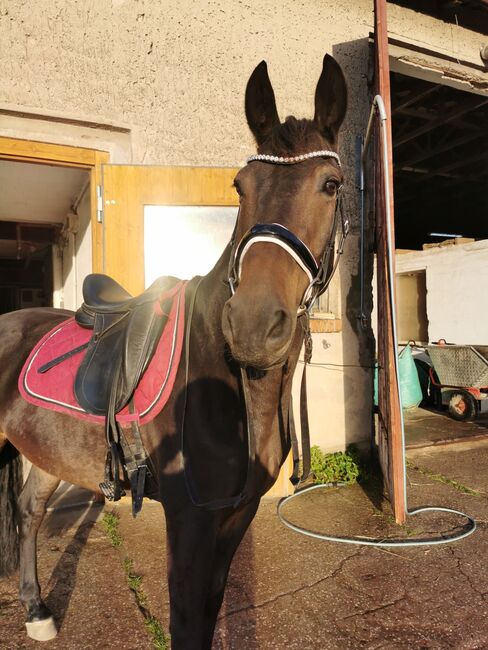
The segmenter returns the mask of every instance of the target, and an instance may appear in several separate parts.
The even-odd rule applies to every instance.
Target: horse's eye
[[[339,183],[337,181],[333,180],[327,180],[324,186],[324,191],[328,194],[332,196],[336,193],[339,187]]]
[[[242,189],[240,186],[240,185],[237,180],[236,181],[235,179],[233,184],[236,191],[240,198],[242,198],[243,194]]]

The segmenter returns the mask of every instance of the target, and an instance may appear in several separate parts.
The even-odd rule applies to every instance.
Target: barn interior
[[[83,222],[85,204],[89,199],[89,172],[85,169],[21,162],[6,159],[0,161],[0,185],[2,189],[0,200],[0,314],[18,309],[45,306],[62,306],[76,290],[76,267],[79,263],[80,243],[77,239],[77,234],[84,226],[84,221],[89,221],[89,211]]]
[[[477,240],[488,239],[488,97],[392,72],[391,81],[396,245],[397,249],[421,250],[423,245],[450,238],[444,235],[459,235]]]
[[[488,239],[488,96],[393,72],[390,77],[391,87],[394,183],[395,233],[397,254],[421,250],[423,254],[397,255],[397,310],[401,343],[413,340],[420,344],[412,350],[422,390],[421,408],[410,408],[405,413],[407,447],[420,447],[488,436],[487,400],[476,400],[476,417],[470,417],[468,410],[458,412],[453,410],[454,392],[431,387],[426,363],[432,366],[432,360],[423,347],[442,337],[451,343],[485,345],[480,327],[475,332],[473,323],[483,320],[477,286],[486,250],[470,249],[471,243]],[[444,267],[439,266],[442,255],[450,255],[450,263],[445,256]],[[462,253],[463,246],[452,248],[455,243],[468,243]],[[461,392],[469,403],[469,394]]]

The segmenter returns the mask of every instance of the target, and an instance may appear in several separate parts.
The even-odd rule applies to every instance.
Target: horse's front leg
[[[179,511],[166,513],[166,522],[168,546],[168,577],[170,597],[170,629],[172,650],[202,650],[205,624],[205,604],[212,575],[214,554],[218,529],[218,517],[216,513],[192,506],[189,506]]]
[[[251,502],[231,513],[221,524],[215,545],[211,577],[204,610],[205,617],[202,650],[211,650],[217,618],[222,604],[229,571],[234,555],[259,506],[260,499],[256,498]]]
[[[20,563],[20,589],[19,596],[22,604],[27,612],[26,625],[28,635],[35,640],[42,641],[53,639],[57,632],[51,613],[41,599],[40,590],[37,573],[37,533],[45,513],[47,501],[59,484],[59,480],[32,465],[29,475],[21,493],[18,506],[18,520],[20,551],[19,555]]]

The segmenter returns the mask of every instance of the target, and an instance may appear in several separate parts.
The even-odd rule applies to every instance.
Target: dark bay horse
[[[234,238],[208,276],[188,283],[186,310],[194,298],[187,349],[179,368],[172,396],[163,411],[140,429],[156,475],[167,524],[171,633],[173,650],[210,648],[232,558],[259,505],[260,498],[273,484],[290,449],[288,417],[292,378],[302,343],[301,315],[314,297],[314,262],[321,259],[334,237],[337,194],[343,179],[337,151],[338,132],[346,113],[347,93],[343,72],[333,58],[327,54],[316,90],[314,120],[289,118],[280,123],[265,62],[258,65],[248,81],[245,99],[246,119],[258,145],[258,155],[236,174],[235,186],[241,200]],[[61,479],[96,491],[104,473],[105,441],[103,427],[30,405],[20,397],[17,385],[20,370],[30,350],[43,335],[71,314],[60,310],[39,308],[15,312],[0,316],[0,569],[5,575],[14,571],[20,558],[20,600],[26,611],[29,635],[41,639],[45,628],[53,629],[51,613],[41,599],[36,567],[36,537],[48,501]],[[248,412],[252,418],[256,462],[249,463],[246,421]],[[18,453],[33,462],[25,485],[20,489]],[[246,493],[232,505],[203,507],[202,503],[240,494],[246,484]],[[249,373],[247,413],[240,376],[242,367]]]

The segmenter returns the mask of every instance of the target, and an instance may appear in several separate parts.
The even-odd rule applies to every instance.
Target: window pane
[[[188,279],[196,275],[203,275],[210,271],[220,256],[231,237],[237,214],[237,207],[167,206],[151,206],[144,206],[144,236],[145,282],[146,288],[160,275],[173,275],[183,279]]]

